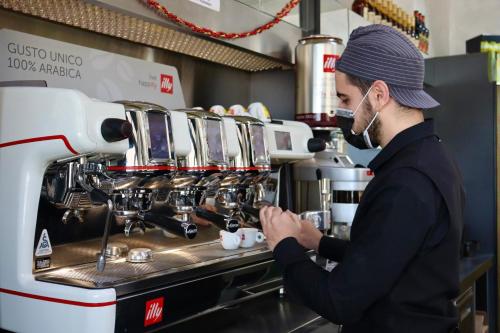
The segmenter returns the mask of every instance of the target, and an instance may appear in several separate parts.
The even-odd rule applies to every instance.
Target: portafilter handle
[[[198,207],[195,210],[195,214],[199,217],[207,220],[215,224],[219,228],[227,231],[232,233],[236,232],[239,228],[239,222],[237,219],[229,217],[225,215],[217,213]]]
[[[193,239],[197,234],[197,227],[195,224],[178,220],[172,217],[162,214],[148,212],[144,214],[142,219],[146,222],[153,224],[165,230],[181,237],[184,237],[188,239]]]
[[[252,216],[253,217],[257,219],[259,219],[259,215],[260,209],[256,208],[251,205],[245,203],[241,203],[240,206],[241,211]]]

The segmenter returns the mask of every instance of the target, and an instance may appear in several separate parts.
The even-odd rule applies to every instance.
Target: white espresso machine
[[[196,176],[202,186],[179,202],[167,199],[181,189],[178,179],[184,179],[187,169],[199,166],[183,165],[183,156],[188,156],[192,149],[202,149],[208,140],[193,140],[193,136],[204,132],[190,130],[187,112],[169,110],[147,103],[108,103],[92,100],[76,90],[26,87],[0,87],[0,230],[0,257],[2,265],[0,273],[0,328],[17,332],[143,332],[171,328],[185,320],[277,290],[281,287],[281,278],[274,266],[271,253],[265,243],[229,251],[223,249],[219,242],[219,228],[229,228],[225,223],[194,228],[188,217],[179,219],[179,209],[185,201],[194,202],[193,211],[213,184],[203,183],[230,174],[238,169]],[[269,198],[269,203],[276,204],[278,198],[264,192],[274,190],[263,186],[284,163],[313,157],[308,144],[313,138],[309,126],[296,122],[277,121],[266,125],[259,135],[249,131],[248,140],[231,142],[246,142],[251,145],[245,148],[253,162],[262,153],[265,161],[273,162],[271,173],[249,174],[251,181],[241,204],[257,211],[259,200]],[[231,126],[216,125],[222,145],[228,145],[221,155],[236,159],[243,150],[225,142],[225,138],[238,138],[238,121]],[[264,146],[253,146],[258,141]]]

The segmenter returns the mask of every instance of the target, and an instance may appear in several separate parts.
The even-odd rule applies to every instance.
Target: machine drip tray
[[[164,238],[163,244],[169,244],[173,245],[160,247],[149,244],[153,249],[153,261],[145,263],[130,263],[124,258],[108,261],[103,272],[97,271],[95,262],[61,267],[48,271],[35,273],[36,280],[55,283],[88,288],[104,288],[117,287],[162,276],[163,283],[168,280],[167,276],[180,275],[176,280],[180,280],[194,274],[207,273],[225,268],[235,267],[248,262],[270,259],[272,255],[265,242],[256,244],[250,248],[241,248],[234,250],[224,250],[218,240],[214,240],[190,245],[186,242],[173,242]],[[72,248],[68,245],[64,245],[57,249],[61,253],[70,254]],[[128,239],[113,239],[113,241],[125,241]],[[88,252],[95,254],[95,247]]]

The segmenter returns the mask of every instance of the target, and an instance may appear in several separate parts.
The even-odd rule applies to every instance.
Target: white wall
[[[466,40],[481,34],[489,34],[500,35],[500,0],[451,0],[453,13],[452,16],[450,34],[450,54],[460,54],[465,53],[465,40]]]

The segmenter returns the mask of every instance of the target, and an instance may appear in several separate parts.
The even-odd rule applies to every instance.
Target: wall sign
[[[105,101],[126,100],[138,100],[156,103],[168,108],[184,108],[185,104],[177,69],[171,66],[151,62],[41,37],[6,29],[0,29],[0,81],[30,80],[45,80],[50,87],[77,89],[89,96]]]

